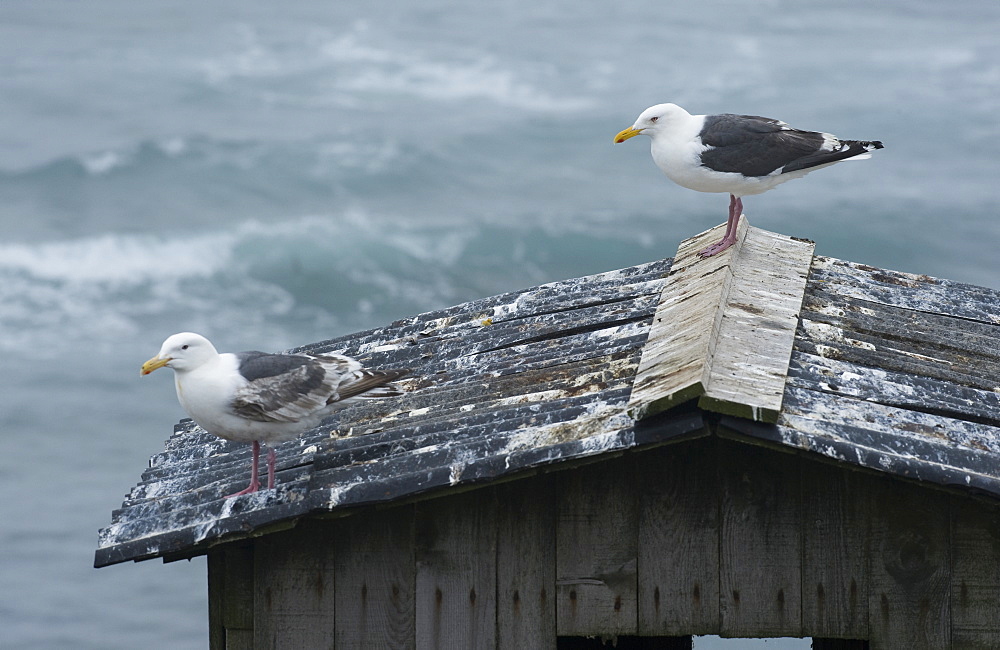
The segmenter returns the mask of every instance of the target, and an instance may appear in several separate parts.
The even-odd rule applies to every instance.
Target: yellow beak
[[[157,355],[144,363],[141,369],[141,375],[144,376],[149,374],[158,369],[167,365],[173,358],[161,358]]]
[[[621,143],[628,139],[641,134],[642,130],[630,127],[616,134],[614,141],[616,143]]]

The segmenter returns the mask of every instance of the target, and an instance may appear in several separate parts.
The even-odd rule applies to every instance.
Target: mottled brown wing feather
[[[259,376],[237,391],[233,403],[233,409],[239,416],[262,422],[296,422],[306,418],[334,403],[367,394],[383,397],[398,394],[398,389],[385,385],[408,371],[370,371],[363,368],[356,360],[340,355],[326,355],[320,356],[298,355],[309,360],[281,373],[264,376]]]

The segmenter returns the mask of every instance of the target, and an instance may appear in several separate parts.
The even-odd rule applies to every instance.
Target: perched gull
[[[652,139],[651,151],[654,161],[667,177],[681,186],[703,192],[730,193],[731,198],[726,232],[722,240],[699,252],[702,257],[709,257],[723,251],[735,243],[738,221],[742,212],[742,196],[762,193],[782,183],[843,160],[869,158],[871,150],[884,148],[880,141],[842,140],[830,134],[795,129],[780,121],[764,117],[730,114],[708,115],[692,115],[675,104],[665,103],[644,110],[633,126],[615,135],[615,142],[620,143],[639,134],[649,135]]]
[[[211,434],[228,440],[253,443],[251,480],[247,488],[228,497],[254,492],[259,489],[258,466],[260,443],[273,443],[289,440],[318,425],[326,416],[354,399],[396,396],[402,392],[390,382],[406,374],[408,370],[373,371],[365,369],[356,360],[340,355],[270,354],[254,351],[220,354],[208,339],[195,333],[185,332],[172,335],[165,340],[158,355],[143,364],[140,374],[145,375],[165,366],[175,370],[175,385],[179,402],[193,420]],[[274,487],[275,451],[269,446],[267,462],[269,489]]]

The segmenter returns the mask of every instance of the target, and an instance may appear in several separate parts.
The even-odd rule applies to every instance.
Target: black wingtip
[[[361,379],[341,388],[334,401],[344,400],[355,397],[362,398],[381,398],[402,395],[405,391],[392,383],[394,381],[410,373],[411,369],[375,370],[365,369],[361,371],[362,375]]]

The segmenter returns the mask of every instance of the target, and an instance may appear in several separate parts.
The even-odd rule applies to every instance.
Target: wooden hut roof
[[[345,353],[373,367],[411,367],[404,396],[347,407],[312,432],[278,446],[278,488],[232,499],[223,498],[244,483],[251,449],[210,436],[188,420],[182,421],[100,535],[95,566],[160,557],[171,560],[205,553],[212,545],[292,526],[299,518],[394,502],[591,461],[632,450],[715,433],[825,457],[835,462],[1000,497],[1000,355],[994,343],[1000,333],[1000,292],[812,255],[812,244],[743,226],[738,247],[703,261],[693,251],[719,234],[716,228],[683,243],[675,258],[505,294],[398,321],[386,327],[305,346],[295,351]]]

